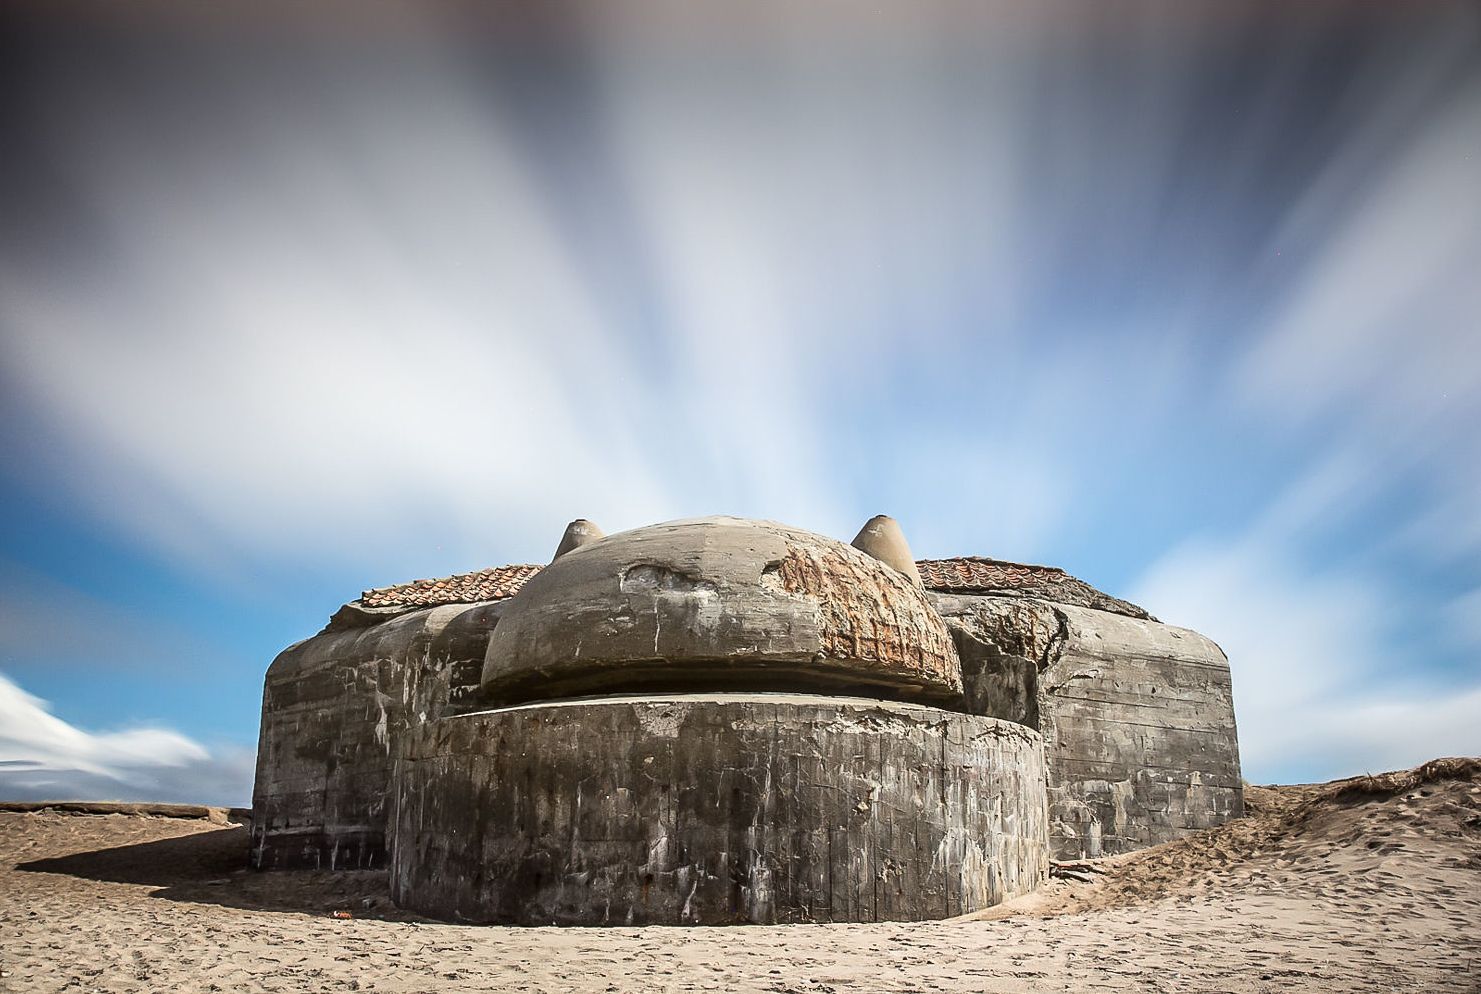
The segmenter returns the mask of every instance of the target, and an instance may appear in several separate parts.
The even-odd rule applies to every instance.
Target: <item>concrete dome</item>
[[[511,602],[490,639],[482,675],[484,695],[492,703],[505,704],[590,693],[620,693],[644,690],[823,690],[929,703],[961,695],[960,667],[949,632],[918,586],[909,578],[867,554],[833,539],[772,523],[724,516],[664,523],[601,538],[566,553],[527,582]]]

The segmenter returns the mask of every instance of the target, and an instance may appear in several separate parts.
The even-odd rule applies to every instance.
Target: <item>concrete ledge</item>
[[[715,924],[943,919],[983,908],[1037,888],[1049,870],[1042,739],[1034,731],[1009,722],[915,705],[804,695],[688,695],[620,697],[523,706],[444,718],[410,730],[393,772],[392,897],[403,907],[450,920],[528,924]]]

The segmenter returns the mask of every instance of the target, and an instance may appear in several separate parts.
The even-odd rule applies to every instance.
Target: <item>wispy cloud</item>
[[[1409,739],[1404,726],[1378,726],[1335,740],[1332,735],[1358,708],[1373,709],[1381,695],[1404,696],[1402,675],[1384,670],[1391,617],[1381,589],[1341,574],[1314,574],[1281,550],[1257,540],[1227,543],[1193,542],[1167,553],[1138,583],[1131,594],[1138,602],[1155,605],[1159,616],[1170,623],[1195,628],[1217,641],[1230,659],[1245,775],[1260,782],[1284,779],[1301,771],[1316,770],[1315,776],[1367,767],[1393,750],[1384,744]],[[1449,751],[1463,751],[1458,739]]]
[[[1437,559],[1475,552],[1481,528],[1481,347],[1481,188],[1473,179],[1481,164],[1481,74],[1472,49],[1469,71],[1453,89],[1427,90],[1406,78],[1374,106],[1373,122],[1351,142],[1377,146],[1384,138],[1397,146],[1367,159],[1338,155],[1307,191],[1275,245],[1294,261],[1285,292],[1266,309],[1267,324],[1234,371],[1241,402],[1284,428],[1322,439],[1353,468],[1330,504],[1351,513],[1403,493],[1380,538],[1405,540]],[[1429,80],[1466,64],[1440,58],[1405,65],[1406,74]],[[1464,52],[1451,37],[1438,45],[1435,54]],[[1360,181],[1351,174],[1360,161],[1368,168]],[[1417,103],[1429,91],[1433,107]],[[1436,531],[1437,514],[1449,527]]]
[[[1324,516],[1342,508],[1344,470],[1327,467],[1272,502],[1265,517],[1235,537],[1192,539],[1166,552],[1136,583],[1132,599],[1155,606],[1163,620],[1202,631],[1221,645],[1231,662],[1245,775],[1262,782],[1320,778],[1413,765],[1439,754],[1481,754],[1481,727],[1474,721],[1474,704],[1481,699],[1481,638],[1474,618],[1479,596],[1474,591],[1457,595],[1405,587],[1363,555],[1322,567],[1300,540]]]
[[[108,799],[173,801],[243,805],[250,799],[253,762],[250,752],[234,748],[213,757],[201,744],[165,728],[139,727],[110,732],[87,732],[52,714],[50,706],[0,673],[0,795],[8,799]]]
[[[309,28],[285,51],[271,19],[110,22],[128,45],[56,42],[26,70],[27,131],[0,164],[1,189],[30,194],[0,235],[0,434],[31,485],[216,587],[321,562],[376,584],[427,570],[547,556],[564,519],[589,516],[611,530],[690,513],[753,513],[848,537],[870,513],[895,513],[923,554],[981,553],[1053,561],[1115,578],[1146,572],[1137,594],[1158,615],[1205,627],[1230,650],[1253,768],[1279,762],[1290,720],[1351,689],[1347,707],[1470,692],[1464,646],[1481,536],[1481,301],[1473,274],[1481,269],[1481,74],[1474,4],[1364,9],[1128,4],[1090,11],[1079,5],[928,5],[843,13],[827,7],[560,10],[490,21],[433,13],[362,16],[329,47]],[[1414,645],[1416,622],[1456,633],[1440,656]]]

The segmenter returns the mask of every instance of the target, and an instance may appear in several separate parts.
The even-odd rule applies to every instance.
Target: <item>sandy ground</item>
[[[1330,785],[1250,789],[1250,817],[1176,843],[1098,863],[1091,883],[1058,880],[1038,894],[972,920],[917,924],[730,928],[512,929],[434,924],[398,914],[386,901],[383,875],[255,874],[243,870],[245,831],[203,820],[115,814],[0,813],[0,991],[385,991],[389,992],[710,990],[784,992],[875,991],[1481,991],[1481,762],[1452,761],[1438,770]]]

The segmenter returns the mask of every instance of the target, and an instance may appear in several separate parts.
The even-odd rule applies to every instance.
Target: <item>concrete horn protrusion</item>
[[[567,553],[604,537],[604,533],[597,525],[586,519],[577,519],[568,524],[563,534],[552,561]]]
[[[902,530],[894,519],[886,515],[876,515],[867,522],[852,542],[853,546],[902,573],[917,586],[923,586],[918,569]]]

